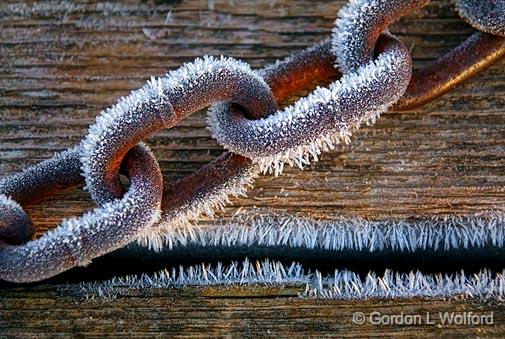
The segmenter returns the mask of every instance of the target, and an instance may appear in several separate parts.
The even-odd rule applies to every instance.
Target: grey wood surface
[[[247,61],[256,69],[329,36],[337,11],[345,1],[306,1],[298,0],[256,1],[234,0],[224,1],[202,0],[101,2],[95,1],[7,1],[0,2],[0,177],[14,173],[78,142],[99,112],[133,89],[140,87],[151,75],[161,75],[183,63],[205,54],[232,56]],[[323,219],[340,215],[365,217],[370,219],[438,214],[463,214],[501,207],[505,204],[505,73],[503,60],[437,101],[413,111],[385,114],[375,126],[362,128],[353,138],[352,143],[322,157],[320,162],[303,171],[288,168],[281,177],[264,176],[258,179],[248,198],[233,199],[233,204],[218,218],[228,218],[241,208],[251,213],[257,208]],[[343,302],[296,299],[297,287],[186,288],[157,291],[112,301],[83,301],[53,285],[32,286],[0,289],[0,335],[15,336],[52,333],[62,336],[83,333],[94,335],[105,332],[127,335],[155,336],[164,334],[267,335],[349,335],[420,334],[420,328],[434,334],[446,334],[454,330],[463,335],[496,334],[504,329],[505,312],[502,304],[473,301],[412,300]],[[416,68],[434,59],[463,41],[474,30],[456,16],[449,1],[432,1],[426,8],[403,19],[391,28],[411,49]],[[205,128],[205,112],[198,112],[172,129],[158,134],[148,141],[160,161],[166,180],[176,180],[213,159],[222,151]],[[385,312],[494,311],[497,325],[489,327],[436,327],[353,326],[350,317],[354,311],[377,309]],[[87,194],[80,189],[72,189],[27,210],[40,232],[56,225],[64,218],[78,215],[93,207]],[[205,225],[211,228],[215,221],[206,220]]]

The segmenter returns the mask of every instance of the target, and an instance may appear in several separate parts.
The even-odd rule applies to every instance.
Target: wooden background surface
[[[160,0],[109,2],[87,1],[7,1],[0,4],[0,177],[16,172],[78,142],[99,112],[133,89],[140,87],[152,75],[162,75],[168,70],[204,54],[233,56],[247,61],[256,69],[329,36],[337,11],[346,1],[261,0],[200,1],[194,0],[164,1]],[[219,218],[228,218],[240,208],[252,213],[255,207],[319,218],[330,218],[340,215],[376,218],[474,212],[503,206],[505,202],[505,73],[503,60],[441,99],[415,111],[386,114],[374,127],[364,128],[356,134],[351,145],[340,148],[306,170],[287,169],[282,177],[261,176],[248,198],[237,199]],[[420,300],[347,302],[302,300],[295,298],[298,287],[272,288],[190,288],[155,291],[113,301],[82,301],[62,292],[53,284],[27,287],[6,287],[0,290],[0,333],[8,335],[55,333],[59,335],[109,332],[150,336],[167,332],[174,334],[315,334],[338,335],[348,331],[360,335],[419,334],[419,327],[352,326],[351,316],[354,311],[381,309],[384,313],[494,310],[496,326],[492,327],[444,327],[424,326],[425,330],[439,334],[454,330],[462,334],[492,334],[505,329],[505,308],[502,304],[471,301],[436,301]],[[390,29],[411,48],[416,67],[432,60],[463,41],[473,30],[456,16],[449,1],[434,1],[424,9],[402,20]],[[172,129],[158,134],[149,141],[162,166],[166,180],[176,180],[216,157],[222,151],[205,130],[205,112],[199,112]],[[77,215],[93,207],[86,193],[73,189],[27,210],[40,232],[56,225],[64,218]]]

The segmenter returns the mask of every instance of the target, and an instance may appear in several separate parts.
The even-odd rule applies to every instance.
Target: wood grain
[[[242,337],[292,337],[323,336],[339,337],[418,336],[447,336],[470,337],[497,336],[505,330],[505,306],[499,303],[483,304],[467,301],[422,300],[376,301],[334,301],[308,300],[297,298],[300,286],[280,287],[255,287],[183,288],[134,293],[128,297],[111,302],[91,300],[76,303],[75,298],[46,287],[39,287],[31,291],[2,292],[0,311],[0,328],[5,336],[23,336],[52,333],[59,337],[79,335],[93,337],[109,333],[119,337],[177,337],[190,336],[207,337],[211,336]],[[370,314],[377,311],[384,315],[407,314],[420,314],[424,319],[420,325],[409,326],[395,325],[357,325],[352,323],[352,315],[356,312],[362,312],[370,318]],[[493,314],[496,325],[481,327],[458,325],[440,325],[440,312],[466,312],[481,314]],[[430,312],[431,321],[436,324],[427,324],[426,315]]]
[[[120,2],[74,1],[8,1],[0,3],[0,177],[16,172],[78,142],[99,112],[133,89],[140,87],[151,75],[159,75],[204,54],[233,56],[247,61],[254,67],[261,67],[329,36],[336,12],[346,1],[263,0],[259,1],[231,0],[126,1]],[[289,169],[280,177],[265,176],[258,179],[248,198],[236,199],[219,218],[231,217],[238,209],[252,213],[257,208],[318,218],[331,218],[339,215],[367,217],[371,219],[448,213],[461,214],[502,207],[505,202],[505,64],[503,60],[435,102],[415,111],[385,114],[375,126],[360,129],[349,146],[343,146],[306,170]],[[296,295],[291,288],[239,288],[177,289],[113,301],[79,301],[59,293],[56,285],[0,289],[0,331],[8,336],[51,333],[63,336],[78,333],[93,335],[108,331],[121,335],[200,334],[237,335],[342,334],[351,330],[362,336],[377,334],[418,334],[421,329],[431,333],[446,334],[453,330],[465,335],[497,334],[503,325],[487,328],[387,327],[353,326],[349,318],[354,310],[380,308],[386,311],[495,310],[501,325],[505,317],[503,305],[473,302],[391,301],[325,302],[292,298]],[[411,49],[417,68],[461,43],[473,30],[456,16],[449,1],[432,1],[426,8],[402,20],[391,28]],[[178,179],[213,159],[222,151],[205,129],[205,111],[193,115],[174,128],[154,136],[149,142],[158,158],[167,181]],[[64,219],[94,207],[86,193],[74,188],[28,210],[40,233]],[[212,228],[214,221],[206,219],[205,224]]]

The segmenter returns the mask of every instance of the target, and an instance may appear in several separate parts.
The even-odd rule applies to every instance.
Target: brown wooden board
[[[159,75],[203,54],[232,56],[246,61],[257,69],[329,36],[337,11],[346,1],[263,0],[259,1],[232,0],[132,1],[115,2],[81,1],[4,1],[0,5],[0,177],[16,172],[80,141],[99,112],[133,89],[141,87],[151,75]],[[372,127],[364,127],[353,138],[352,144],[340,147],[304,171],[288,168],[281,177],[263,176],[258,179],[248,198],[233,199],[234,204],[218,216],[229,219],[239,208],[265,209],[308,217],[330,219],[339,215],[364,217],[372,219],[440,214],[463,214],[502,207],[505,202],[505,64],[503,60],[437,101],[414,111],[386,114]],[[3,288],[0,292],[0,336],[100,334],[155,336],[165,334],[202,335],[361,335],[419,335],[421,329],[433,334],[447,334],[454,330],[463,335],[495,335],[504,330],[505,312],[503,304],[474,301],[411,300],[346,302],[298,299],[295,295],[303,288],[225,287],[168,289],[112,300],[82,300],[54,285],[44,284],[39,286]],[[473,29],[458,18],[449,1],[432,1],[426,8],[402,20],[391,28],[412,51],[415,66],[419,67],[454,47],[472,33]],[[176,180],[215,158],[222,151],[205,128],[205,112],[198,112],[172,129],[158,134],[148,141],[158,158],[167,181]],[[375,310],[388,314],[456,311],[495,312],[495,326],[356,326],[350,318],[355,311],[371,312]],[[94,206],[82,189],[72,189],[28,210],[40,234],[64,218],[78,215]],[[218,221],[205,220],[206,228]]]

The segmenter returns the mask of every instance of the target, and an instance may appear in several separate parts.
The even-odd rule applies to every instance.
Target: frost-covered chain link
[[[47,232],[41,238],[19,245],[12,245],[0,241],[0,279],[15,282],[28,282],[46,279],[76,266],[85,266],[93,259],[131,243],[142,230],[159,220],[162,195],[162,174],[156,159],[149,149],[142,145],[136,145],[127,155],[124,162],[125,174],[130,178],[131,184],[129,189],[121,198],[104,204],[79,218],[66,219],[56,228]],[[49,184],[58,176],[78,176],[80,165],[78,160],[79,150],[74,148],[51,159],[41,163],[18,175],[23,178],[27,172],[42,181],[33,182],[41,191],[51,188],[50,184],[44,185],[45,178]],[[29,218],[15,201],[0,194],[0,206],[7,210],[7,217],[18,220],[20,226],[30,223]],[[0,185],[1,192],[7,191],[20,202],[24,202],[24,192],[27,188],[23,180],[7,180]]]
[[[263,172],[281,173],[285,163],[303,168],[312,161],[317,161],[321,152],[331,150],[342,142],[349,143],[352,132],[365,123],[371,124],[403,95],[411,79],[412,67],[410,54],[400,41],[384,36],[380,45],[383,50],[377,50],[378,57],[373,61],[373,55],[379,35],[393,22],[405,14],[425,5],[427,0],[395,0],[391,1],[352,1],[340,11],[332,36],[332,50],[343,76],[326,88],[318,88],[306,97],[263,120],[251,120],[232,109],[229,103],[213,107],[209,115],[209,123],[214,138],[229,151],[254,159],[258,164]]]
[[[333,149],[336,144],[350,141],[351,133],[363,123],[373,123],[380,114],[390,108],[401,109],[417,107],[441,95],[505,54],[504,21],[504,1],[456,0],[457,12],[473,26],[487,33],[476,33],[457,48],[421,70],[412,71],[410,54],[399,40],[383,31],[400,17],[425,5],[429,0],[351,0],[340,12],[331,39],[257,72],[252,71],[248,65],[231,58],[202,57],[162,77],[152,79],[142,88],[119,100],[117,104],[101,113],[81,144],[48,160],[0,181],[0,279],[21,282],[45,279],[75,266],[87,264],[92,259],[121,247],[136,239],[154,249],[171,246],[177,229],[202,213],[212,214],[215,209],[223,206],[231,195],[242,195],[258,173],[267,171],[280,174],[285,163],[302,167],[319,158],[321,152]],[[226,152],[210,164],[163,190],[162,176],[158,164],[150,151],[139,142],[159,130],[172,127],[191,113],[213,104],[209,112],[209,124],[213,135],[230,153]],[[33,224],[20,205],[37,202],[45,196],[82,182],[84,177],[92,198],[100,207],[81,217],[64,221],[59,227],[30,242],[34,232]],[[339,69],[343,76],[326,88],[319,88],[289,107],[279,109],[277,103],[298,91],[337,75]],[[131,184],[126,192],[118,178],[121,171],[130,178]]]
[[[373,60],[374,50],[378,53],[376,42],[379,35],[392,23],[402,16],[427,4],[430,0],[393,0],[388,1],[353,0],[341,10],[333,31],[332,42],[332,50],[337,60],[337,66],[344,76],[326,88],[320,88],[294,104],[262,120],[252,120],[241,114],[227,102],[214,107],[210,112],[209,121],[213,137],[226,149],[254,160],[264,172],[281,173],[285,163],[303,168],[312,161],[317,161],[321,152],[333,149],[336,144],[349,142],[352,131],[358,129],[363,122],[372,123],[383,113],[404,96],[411,79],[411,63],[410,56],[403,46],[385,50]],[[431,85],[431,89],[444,90],[448,83],[452,85],[456,77],[464,77],[458,67],[461,63],[457,58],[461,53],[454,53],[433,63],[438,66],[448,66],[450,76],[445,76],[448,71],[443,69],[436,70],[443,75],[434,74],[429,66],[422,71],[422,80]],[[418,100],[412,93],[419,93],[419,80],[415,79],[415,86],[407,94],[407,106]],[[457,7],[472,6],[473,2],[460,0]],[[499,38],[501,42],[499,56],[503,55],[505,48],[505,39]],[[486,50],[494,58],[495,50]],[[423,98],[428,90],[416,95]],[[471,44],[463,47],[472,52]],[[487,7],[479,3],[478,8]],[[475,25],[482,26],[480,21]],[[505,13],[502,7],[501,14]]]

